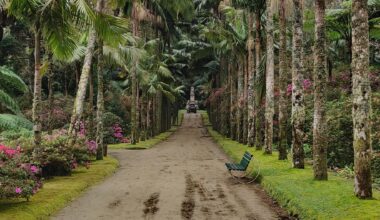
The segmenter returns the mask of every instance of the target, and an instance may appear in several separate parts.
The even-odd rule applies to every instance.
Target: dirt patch
[[[182,203],[181,214],[184,219],[191,219],[193,215],[194,211],[195,204],[194,195],[196,184],[194,183],[190,174],[186,175],[186,185],[185,198],[183,202]]]
[[[112,209],[112,208],[116,208],[117,207],[121,204],[121,200],[119,199],[118,199],[114,201],[107,206]]]
[[[143,211],[144,212],[144,216],[150,215],[154,215],[159,209],[157,206],[157,205],[159,201],[159,193],[155,192],[157,193],[153,193],[144,203],[145,207]]]

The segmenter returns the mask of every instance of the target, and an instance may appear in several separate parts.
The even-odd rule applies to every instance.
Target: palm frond
[[[21,116],[9,114],[0,114],[0,130],[16,130],[22,128],[28,129],[31,130],[33,126],[32,122]]]
[[[0,66],[0,88],[5,89],[10,88],[15,89],[20,92],[26,92],[28,89],[27,85],[24,82],[20,77],[11,70],[8,68],[4,66]]]
[[[14,113],[20,113],[20,110],[18,105],[16,101],[4,91],[0,89],[0,103],[6,107],[8,109]]]

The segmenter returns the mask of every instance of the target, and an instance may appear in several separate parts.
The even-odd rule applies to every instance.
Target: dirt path
[[[104,182],[88,190],[83,196],[72,203],[58,214],[54,219],[129,219],[133,220],[140,219],[198,219],[263,219],[267,220],[279,218],[275,210],[268,205],[271,201],[262,197],[258,186],[237,184],[229,176],[223,163],[230,160],[209,137],[203,137],[204,131],[199,114],[185,114],[183,125],[167,140],[148,150],[121,150],[110,152],[119,159],[121,166],[116,174],[109,178]]]

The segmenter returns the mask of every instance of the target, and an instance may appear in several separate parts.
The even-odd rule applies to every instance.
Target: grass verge
[[[177,130],[178,126],[173,126],[169,131],[165,132],[162,133],[150,139],[143,141],[141,141],[133,145],[129,143],[124,143],[114,144],[108,145],[108,149],[122,149],[137,150],[141,150],[148,149],[161,142],[165,140],[172,134]],[[178,124],[181,125],[184,117],[185,110],[180,110],[178,114]]]
[[[20,199],[4,200],[0,200],[0,219],[5,220],[12,220],[47,219],[80,195],[87,188],[99,182],[115,171],[118,166],[118,161],[111,157],[105,157],[104,160],[93,162],[89,169],[82,167],[76,169],[71,176],[63,177],[55,177],[52,179],[44,181],[44,185],[42,189],[28,201]]]
[[[263,151],[257,151],[244,145],[225,137],[213,130],[209,123],[207,113],[202,112],[202,116],[204,123],[207,127],[210,134],[213,138],[234,161],[238,163],[245,151],[251,152],[260,164],[262,177],[261,183],[266,191],[293,215],[297,215],[302,219],[342,219],[346,220],[351,219],[380,219],[380,191],[374,191],[374,199],[370,200],[360,200],[354,196],[353,189],[353,181],[336,176],[332,173],[329,173],[329,181],[313,181],[312,169],[309,165],[303,170],[293,169],[290,161],[279,161],[277,151],[270,155],[263,155]]]

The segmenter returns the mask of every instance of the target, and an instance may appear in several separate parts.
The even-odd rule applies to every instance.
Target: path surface
[[[230,160],[209,137],[203,137],[205,132],[199,114],[185,114],[184,121],[181,127],[167,140],[148,150],[125,150],[111,151],[112,155],[118,158],[121,166],[117,173],[99,185],[93,187],[59,213],[54,219],[109,219],[113,220],[120,219],[156,219],[160,220],[173,219],[229,219],[278,219],[276,212],[263,197],[259,192],[258,185],[237,184],[229,176],[223,164]]]

